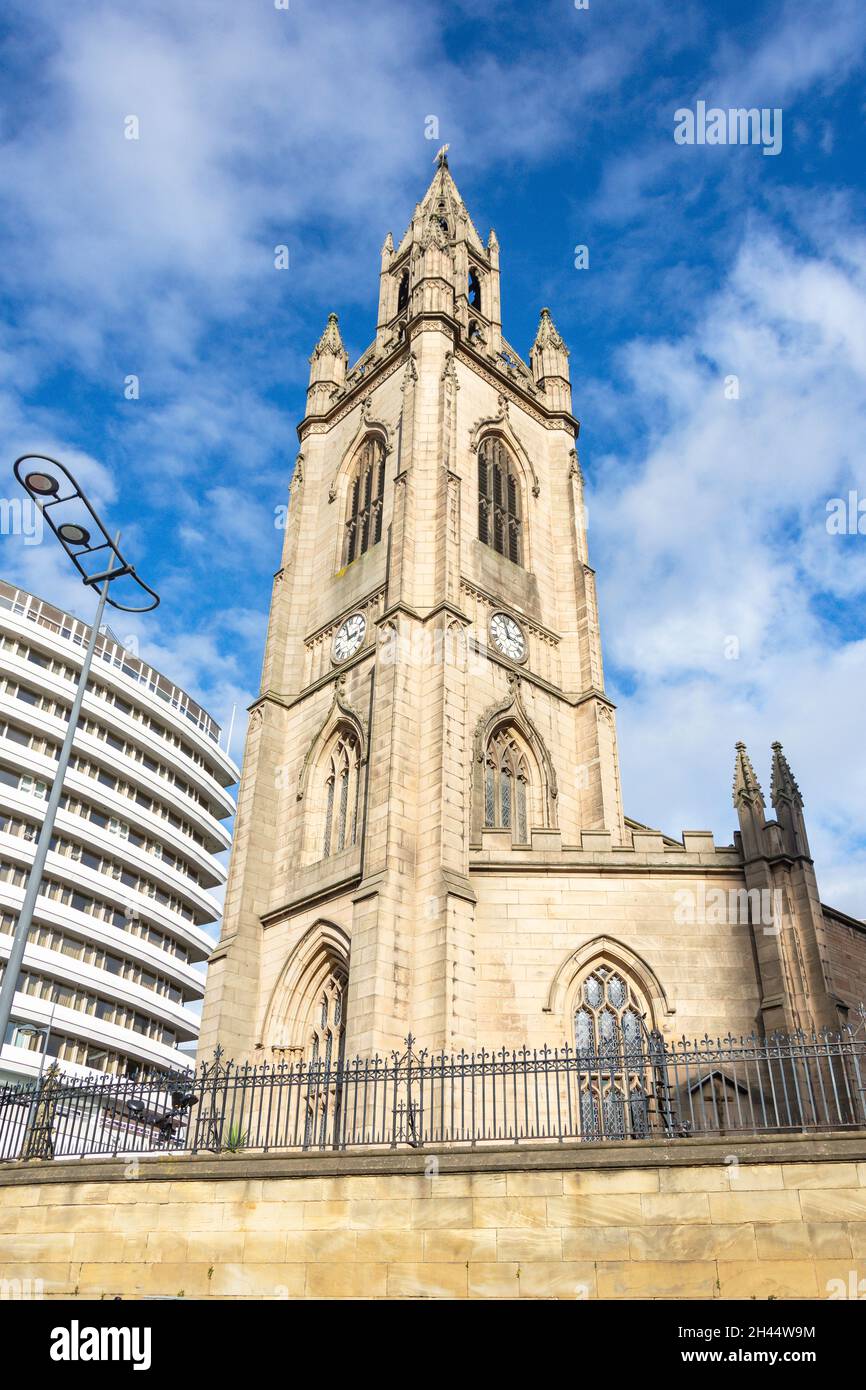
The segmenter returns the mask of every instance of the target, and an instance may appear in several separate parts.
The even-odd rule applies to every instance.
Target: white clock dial
[[[526,640],[519,624],[510,615],[503,613],[497,613],[492,618],[490,624],[490,633],[493,644],[500,652],[514,662],[521,662],[525,659],[527,652]]]
[[[334,638],[333,651],[334,660],[338,662],[344,662],[359,649],[364,639],[366,631],[366,621],[363,615],[355,612],[342,622]]]

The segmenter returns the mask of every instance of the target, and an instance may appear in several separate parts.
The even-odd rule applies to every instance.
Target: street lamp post
[[[26,455],[15,461],[14,473],[39,509],[87,585],[98,589],[99,600],[75,694],[24,897],[0,989],[0,1052],[4,1046],[24,954],[72,749],[80,711],[106,603],[125,612],[149,612],[159,604],[159,596],[140,579],[118,550],[118,536],[113,541],[83,491],[64,465],[46,456]],[[139,606],[122,603],[108,593],[111,583],[129,576],[151,600]],[[49,464],[51,472],[32,465]],[[30,465],[26,473],[21,471],[24,464]]]

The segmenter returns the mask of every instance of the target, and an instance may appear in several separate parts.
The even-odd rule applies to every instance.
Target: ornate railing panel
[[[0,1159],[211,1151],[317,1151],[377,1147],[673,1140],[688,1136],[866,1129],[866,1042],[848,1028],[840,1033],[666,1041],[656,1032],[596,1052],[576,1051],[572,1047],[445,1053],[417,1050],[413,1039],[388,1057],[354,1058],[333,1067],[323,1061],[235,1066],[218,1052],[194,1073],[162,1073],[134,1080],[105,1077],[69,1078],[52,1066],[38,1086],[23,1084],[0,1087]]]

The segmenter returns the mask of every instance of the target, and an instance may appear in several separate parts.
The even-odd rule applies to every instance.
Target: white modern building
[[[0,1076],[34,1076],[44,1051],[67,1071],[135,1075],[146,1068],[190,1065],[199,1027],[198,1008],[213,940],[206,928],[217,920],[221,908],[212,891],[224,884],[230,832],[222,822],[235,812],[229,791],[240,771],[220,744],[220,728],[185,692],[103,632],[99,637],[10,1025],[0,1057]],[[0,966],[7,958],[90,629],[86,623],[0,580]]]

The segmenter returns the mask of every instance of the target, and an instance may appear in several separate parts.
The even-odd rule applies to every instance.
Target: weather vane
[[[444,143],[435,156],[434,162],[440,167],[447,164],[447,153],[450,147],[449,143]]]

